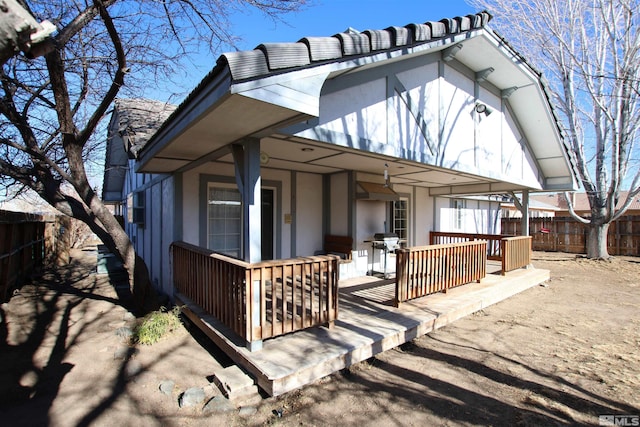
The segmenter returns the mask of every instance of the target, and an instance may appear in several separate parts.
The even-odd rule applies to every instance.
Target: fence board
[[[20,287],[32,274],[40,272],[43,267],[57,263],[59,259],[64,259],[69,249],[69,238],[63,238],[65,228],[69,229],[69,221],[67,217],[48,215],[40,215],[18,212],[0,211],[0,302],[6,301],[9,297],[11,290]]]
[[[587,226],[574,220],[570,217],[552,217],[550,218],[530,218],[530,232],[532,239],[532,249],[539,251],[552,251],[586,254]],[[608,254],[613,255],[621,255],[640,256],[640,216],[634,215],[627,215],[612,223],[609,228],[608,237]],[[521,218],[502,218],[502,232],[508,234],[521,235]]]

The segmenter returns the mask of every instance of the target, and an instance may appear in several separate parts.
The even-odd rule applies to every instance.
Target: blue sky
[[[244,50],[251,49],[264,42],[294,42],[306,36],[330,36],[351,27],[361,31],[369,29],[382,29],[392,26],[403,26],[410,23],[422,23],[478,12],[462,0],[311,0],[311,5],[302,12],[283,16],[286,22],[276,24],[258,13],[250,14],[236,14],[234,20],[234,33],[245,40],[239,47]]]

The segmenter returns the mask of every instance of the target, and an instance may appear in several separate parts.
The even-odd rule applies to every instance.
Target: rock
[[[126,364],[125,371],[127,377],[132,377],[138,375],[142,370],[142,365],[139,361],[135,360],[133,360]]]
[[[241,408],[240,407],[239,415],[242,417],[247,417],[255,415],[257,412],[257,408],[253,406],[246,406]]]
[[[178,404],[179,403],[179,408],[193,406],[198,404],[202,402],[205,398],[205,394],[202,388],[193,387],[186,390],[179,398]]]
[[[203,413],[222,413],[234,411],[236,410],[235,406],[226,398],[222,396],[216,396],[210,400],[206,403],[202,410]]]
[[[129,356],[129,348],[127,347],[120,347],[115,350],[115,351],[113,356],[114,360],[126,360]]]
[[[128,311],[123,315],[123,320],[126,321],[132,321],[136,319],[136,316],[132,313]]]
[[[159,386],[159,390],[166,395],[171,395],[175,386],[175,382],[170,380],[165,380],[161,382]]]
[[[115,334],[120,337],[123,338],[129,338],[133,335],[133,331],[128,327],[124,327],[124,326],[116,329]]]

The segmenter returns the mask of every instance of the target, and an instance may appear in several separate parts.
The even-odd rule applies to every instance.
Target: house
[[[564,193],[552,193],[554,194],[531,196],[542,202],[547,203],[556,207],[556,216],[566,217],[570,216],[568,202]],[[591,210],[587,194],[583,192],[568,192],[569,196],[571,200],[574,211],[580,216],[588,218],[591,214]],[[636,197],[632,202],[624,215],[640,215],[640,198]],[[615,209],[620,209],[624,203],[627,197],[628,191],[621,191],[619,199]]]
[[[558,206],[551,204],[552,200],[549,200],[547,195],[541,195],[533,194],[530,196],[529,207],[529,218],[550,218],[555,216],[561,210]],[[505,219],[514,218],[522,218],[522,213],[510,199],[501,203],[501,218]]]
[[[397,236],[399,246],[409,248],[427,246],[430,230],[499,234],[500,201],[485,196],[513,192],[521,194],[523,210],[528,208],[529,192],[574,190],[576,185],[573,169],[541,76],[508,43],[486,25],[492,17],[485,13],[363,32],[351,29],[330,37],[306,37],[297,42],[261,44],[253,50],[222,54],[213,69],[181,104],[174,108],[144,100],[116,102],[109,130],[103,199],[120,207],[137,252],[145,259],[157,288],[172,296],[179,275],[191,274],[188,285],[210,276],[234,285],[224,295],[213,295],[206,306],[217,304],[213,299],[246,303],[241,314],[228,316],[235,332],[252,343],[307,323],[304,302],[301,319],[286,312],[285,294],[296,286],[303,291],[315,281],[336,281],[332,257],[312,258],[326,246],[327,236],[343,236],[339,279],[386,270],[389,259],[387,236]],[[145,104],[164,120],[155,132],[144,132],[144,121],[128,120],[135,106]],[[337,312],[336,301],[329,301],[312,319],[329,319]],[[206,248],[222,255],[189,265],[190,254],[203,254]],[[338,297],[331,287],[309,295]],[[272,302],[264,303],[265,293],[277,293]],[[263,303],[250,309],[246,306],[262,298]],[[265,317],[279,327],[264,326]],[[281,318],[292,319],[283,327]]]

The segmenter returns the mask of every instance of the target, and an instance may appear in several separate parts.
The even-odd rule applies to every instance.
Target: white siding
[[[193,170],[183,175],[182,184],[182,198],[183,202],[182,217],[182,237],[185,242],[196,245],[200,245],[200,213],[199,178],[199,170]]]
[[[443,128],[442,139],[438,147],[438,153],[441,160],[438,165],[458,169],[466,169],[473,168],[475,164],[474,157],[474,115],[473,111],[474,105],[473,95],[474,91],[474,82],[451,68],[446,67],[445,79],[441,79],[441,98],[440,113]]]
[[[329,143],[415,161],[535,188],[541,188],[538,168],[528,151],[527,144],[518,130],[518,124],[511,118],[506,104],[497,93],[475,81],[475,76],[433,61],[408,70],[390,64],[370,77],[374,80],[358,82],[352,74],[343,83],[340,77],[333,81],[320,100],[320,117],[315,129],[300,132],[300,136],[314,138],[319,136]],[[486,104],[491,111],[489,115],[475,112],[476,103]]]
[[[434,198],[429,197],[427,188],[416,187],[416,191],[415,206],[410,208],[410,215],[414,217],[413,225],[415,223],[415,240],[410,244],[417,246],[427,245],[429,242],[429,232],[432,231],[434,222],[433,217]]]
[[[470,233],[491,234],[500,234],[500,209],[499,202],[495,202],[486,200],[470,199],[464,199],[460,198],[455,200],[463,200],[465,206],[462,210],[462,220],[461,227],[456,226],[457,211],[451,207],[453,199],[449,198],[440,197],[435,199],[435,222],[434,231]]]
[[[409,153],[413,153],[414,157],[422,153],[431,156],[431,151],[427,143],[427,138],[433,145],[437,145],[439,130],[439,115],[437,107],[439,96],[438,64],[434,63],[397,74],[397,78],[407,91],[410,98],[420,112],[426,128],[426,137],[415,118],[411,114],[405,102],[398,94],[394,92],[391,102],[392,107],[389,113],[389,134],[391,139],[390,143],[394,142]]]
[[[349,181],[348,183],[349,175],[346,173],[342,173],[338,174],[330,175],[330,227],[329,234],[340,235],[347,235],[349,231],[348,217],[349,201]]]
[[[322,248],[323,244],[322,225],[323,211],[321,192],[322,186],[322,176],[312,174],[298,173],[296,182],[297,182],[296,218],[292,219],[296,222],[296,254],[293,255],[300,256],[311,255]]]
[[[384,79],[358,85],[345,90],[323,96],[320,105],[320,119],[325,128],[337,132],[378,142],[386,142],[387,138],[386,129],[386,83]],[[349,102],[344,101],[349,98]]]

